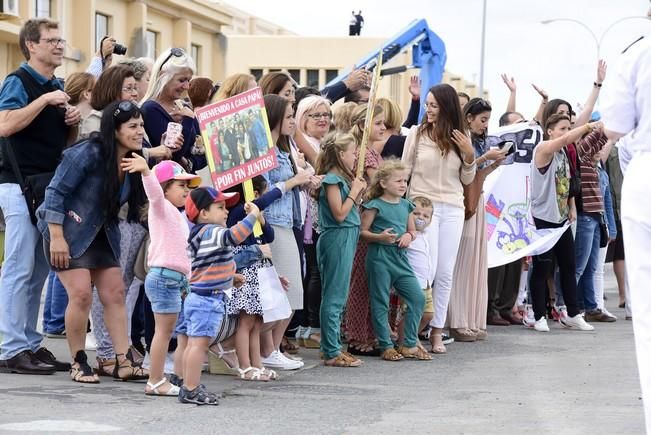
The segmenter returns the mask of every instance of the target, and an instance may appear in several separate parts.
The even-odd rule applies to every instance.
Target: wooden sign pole
[[[358,166],[356,176],[359,177],[363,176],[365,164],[366,149],[368,141],[373,124],[374,112],[379,84],[382,64],[382,51],[378,56],[378,57],[373,77],[368,103],[362,140],[359,149]]]

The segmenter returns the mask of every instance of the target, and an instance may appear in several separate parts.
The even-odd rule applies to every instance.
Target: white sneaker
[[[562,326],[568,329],[571,329],[585,331],[593,331],[594,327],[585,321],[582,314],[578,314],[573,317],[569,317],[569,316],[564,319],[560,318],[559,322]]]
[[[164,366],[164,373],[174,373],[174,352],[168,352],[165,359]],[[146,352],[143,360],[142,367],[147,370],[150,370],[151,366],[151,357],[149,352]]]
[[[151,358],[149,352],[146,352],[142,363],[141,366],[143,368],[147,370],[149,370],[151,366]]]
[[[537,331],[540,332],[549,332],[550,330],[548,326],[546,318],[544,316],[540,319],[536,321],[535,322],[533,329]]]
[[[94,333],[91,332],[86,334],[85,346],[85,350],[88,351],[96,351],[97,347],[96,339],[95,338]]]
[[[301,368],[306,364],[301,360],[303,359],[296,359],[292,356],[289,356],[281,352],[279,352],[279,353],[281,357],[282,358],[288,362],[293,363],[299,363]]]
[[[174,352],[168,352],[166,356],[164,367],[164,373],[174,373]]]
[[[534,313],[531,305],[527,304],[525,307],[523,319],[523,323],[525,327],[529,328],[533,328],[534,327],[536,322],[535,319]]]
[[[304,366],[302,362],[290,360],[282,355],[278,350],[274,350],[268,357],[262,358],[262,362],[265,367],[268,367],[281,370],[296,370]]]

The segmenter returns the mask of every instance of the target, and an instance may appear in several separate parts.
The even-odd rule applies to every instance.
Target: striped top
[[[601,193],[600,186],[599,172],[597,166],[596,156],[608,140],[602,131],[594,131],[576,143],[579,157],[581,184],[582,211],[584,213],[604,213],[604,208],[603,197]]]
[[[192,264],[192,269],[190,281],[191,292],[197,290],[202,292],[211,291],[223,291],[233,287],[233,276],[236,271],[236,265],[233,258],[233,247],[243,243],[252,232],[257,218],[250,213],[246,218],[230,228],[226,228],[213,224],[198,224],[191,229],[188,250]]]

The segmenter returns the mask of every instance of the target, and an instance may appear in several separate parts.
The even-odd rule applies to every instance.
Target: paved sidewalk
[[[43,433],[129,433],[320,434],[346,433],[351,434],[494,434],[540,433],[583,434],[644,433],[643,414],[635,359],[631,321],[624,320],[623,310],[615,308],[617,297],[609,277],[607,307],[620,318],[615,324],[597,324],[595,333],[567,331],[550,321],[551,333],[537,333],[519,326],[489,327],[488,341],[475,343],[456,343],[448,346],[449,353],[430,362],[403,361],[392,363],[369,357],[362,368],[327,368],[319,364],[316,350],[300,352],[307,362],[306,369],[293,373],[283,373],[280,381],[265,383],[244,382],[231,377],[204,375],[203,381],[211,390],[224,392],[220,407],[200,407],[178,404],[174,398],[154,398],[143,395],[144,384],[115,382],[103,377],[101,385],[81,385],[71,382],[66,372],[48,376],[0,375],[0,433]],[[47,340],[46,345],[59,356],[67,355],[65,340]]]

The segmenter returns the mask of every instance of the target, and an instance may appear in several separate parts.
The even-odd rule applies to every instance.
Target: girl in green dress
[[[359,235],[360,218],[357,206],[366,187],[366,183],[363,178],[354,178],[353,167],[356,159],[355,154],[356,143],[354,137],[349,134],[333,134],[325,138],[322,151],[317,159],[317,175],[325,175],[322,181],[322,187],[316,191],[315,195],[318,199],[320,236],[317,242],[317,262],[321,276],[322,296],[320,311],[321,329],[321,341],[320,346],[324,356],[325,365],[337,367],[359,367],[362,361],[341,350],[340,331],[343,313],[348,297],[353,261]]]
[[[424,311],[425,298],[419,283],[408,261],[406,249],[415,238],[415,221],[412,213],[414,206],[411,202],[403,198],[407,189],[408,172],[406,166],[398,160],[390,159],[382,163],[373,178],[367,195],[368,201],[362,205],[363,210],[361,218],[361,237],[369,243],[366,261],[366,269],[370,294],[372,322],[384,360],[397,361],[406,358],[415,358],[419,360],[431,360],[431,356],[420,344],[417,333],[420,320]],[[388,315],[390,290],[393,286],[407,306],[404,321],[404,345],[395,350],[387,321]]]

